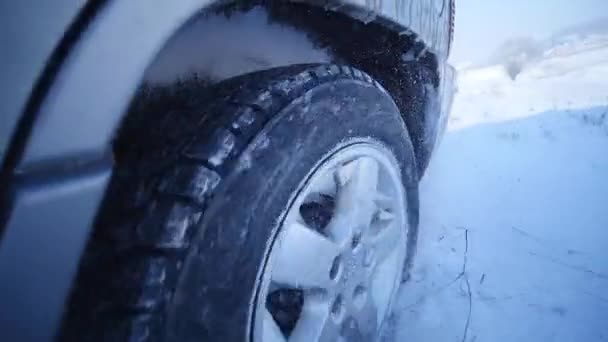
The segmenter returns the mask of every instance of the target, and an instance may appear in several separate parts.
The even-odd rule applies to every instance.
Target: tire
[[[416,166],[412,145],[397,107],[386,91],[366,74],[349,67],[330,65],[297,65],[243,75],[208,88],[198,82],[186,83],[173,90],[145,90],[135,102],[116,143],[116,171],[81,266],[59,339],[68,341],[250,341],[255,334],[254,304],[260,302],[259,293],[268,261],[287,210],[312,174],[334,153],[366,144],[383,151],[395,165],[404,196],[404,253],[399,267],[407,272],[415,251],[418,220],[418,196]],[[302,297],[297,294],[289,298],[293,307],[302,306]]]

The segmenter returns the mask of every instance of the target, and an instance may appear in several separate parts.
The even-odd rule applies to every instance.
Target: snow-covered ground
[[[608,341],[608,45],[551,55],[524,70],[515,81],[511,80],[500,66],[465,70],[459,76],[459,88],[448,130],[421,184],[421,228],[418,253],[410,281],[403,286],[396,311],[401,313],[394,323],[395,341]]]

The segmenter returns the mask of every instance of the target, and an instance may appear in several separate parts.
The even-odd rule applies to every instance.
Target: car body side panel
[[[112,1],[104,7],[85,33],[80,43],[75,46],[58,76],[55,84],[46,96],[39,113],[39,117],[19,167],[25,169],[34,164],[64,157],[93,159],[102,154],[109,145],[113,132],[122,116],[146,68],[167,39],[196,11],[208,4],[209,0],[159,1],[132,0],[128,1]]]
[[[0,53],[0,104],[0,164],[4,159],[6,150],[20,116],[35,84],[39,78],[50,56],[62,38],[67,28],[84,6],[85,0],[57,0],[51,1],[22,0],[18,1],[0,1],[0,10],[2,14],[2,28],[0,32],[0,42],[2,42],[2,53]]]
[[[88,237],[88,232],[98,206],[102,198],[110,175],[109,166],[101,166],[99,170],[57,179],[41,184],[36,181],[24,183],[15,199],[14,209],[8,222],[10,228],[4,233],[0,253],[0,340],[7,341],[31,342],[38,341],[51,341],[61,317],[66,297],[71,287],[71,283],[77,269],[79,259]]]

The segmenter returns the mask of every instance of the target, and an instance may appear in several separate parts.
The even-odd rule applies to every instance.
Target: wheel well
[[[297,63],[339,63],[353,66],[371,75],[390,93],[401,112],[411,137],[420,169],[425,167],[430,151],[425,150],[425,115],[428,94],[421,90],[420,82],[438,87],[439,83],[438,65],[436,56],[428,50],[415,33],[380,18],[353,18],[339,8],[335,11],[309,4],[280,1],[251,1],[217,5],[200,12],[179,30],[166,44],[146,71],[143,86],[179,87],[193,78],[198,82],[213,83],[223,79],[257,70]]]

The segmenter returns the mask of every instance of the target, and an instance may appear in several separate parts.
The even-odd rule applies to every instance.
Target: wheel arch
[[[165,87],[178,86],[185,79],[195,77],[212,82],[252,71],[298,63],[334,63],[350,65],[368,73],[382,84],[391,95],[402,113],[415,147],[420,175],[427,165],[434,140],[434,128],[429,126],[436,119],[438,108],[428,106],[437,102],[440,79],[440,67],[444,54],[434,48],[436,41],[426,42],[421,35],[385,17],[375,16],[368,7],[363,10],[347,1],[328,9],[312,2],[296,1],[267,1],[263,3],[253,1],[228,4],[220,3],[195,16],[171,37],[148,67],[144,79],[144,83],[160,84]],[[440,6],[437,11],[448,11]],[[268,51],[281,51],[269,55]]]
[[[188,0],[149,6],[146,1],[109,2],[92,18],[81,40],[66,57],[52,87],[48,91],[41,102],[36,120],[30,129],[28,142],[13,166],[22,173],[69,162],[81,164],[107,157],[111,139],[146,69],[168,40],[193,16],[200,11],[217,6],[231,5],[232,1]],[[399,81],[394,72],[402,67],[404,57],[422,61],[432,69],[435,86],[439,81],[439,68],[447,56],[449,40],[439,27],[449,17],[434,10],[443,12],[445,0],[426,1],[418,0],[397,1],[394,7],[386,8],[382,3],[353,0],[329,2],[310,0],[306,1],[264,1],[279,21],[287,22],[316,35],[333,49],[337,49],[339,58],[367,72],[384,84],[397,101],[407,97],[397,89]],[[285,6],[298,6],[307,8],[315,16],[302,16],[293,11],[283,11]],[[359,32],[354,36],[336,29],[351,25]],[[402,25],[407,22],[409,17],[409,23],[421,30],[422,34]],[[65,130],[66,121],[79,129]],[[311,22],[309,18],[319,19],[325,16],[323,21]],[[246,6],[259,4],[259,1],[250,1]],[[411,20],[416,14],[425,20]],[[377,63],[367,63],[371,55]],[[346,38],[350,38],[348,43],[338,43]],[[349,56],[347,50],[359,52]],[[387,43],[387,46],[378,45],[378,41]],[[438,28],[430,30],[434,22]],[[383,39],[376,39],[379,33]]]

